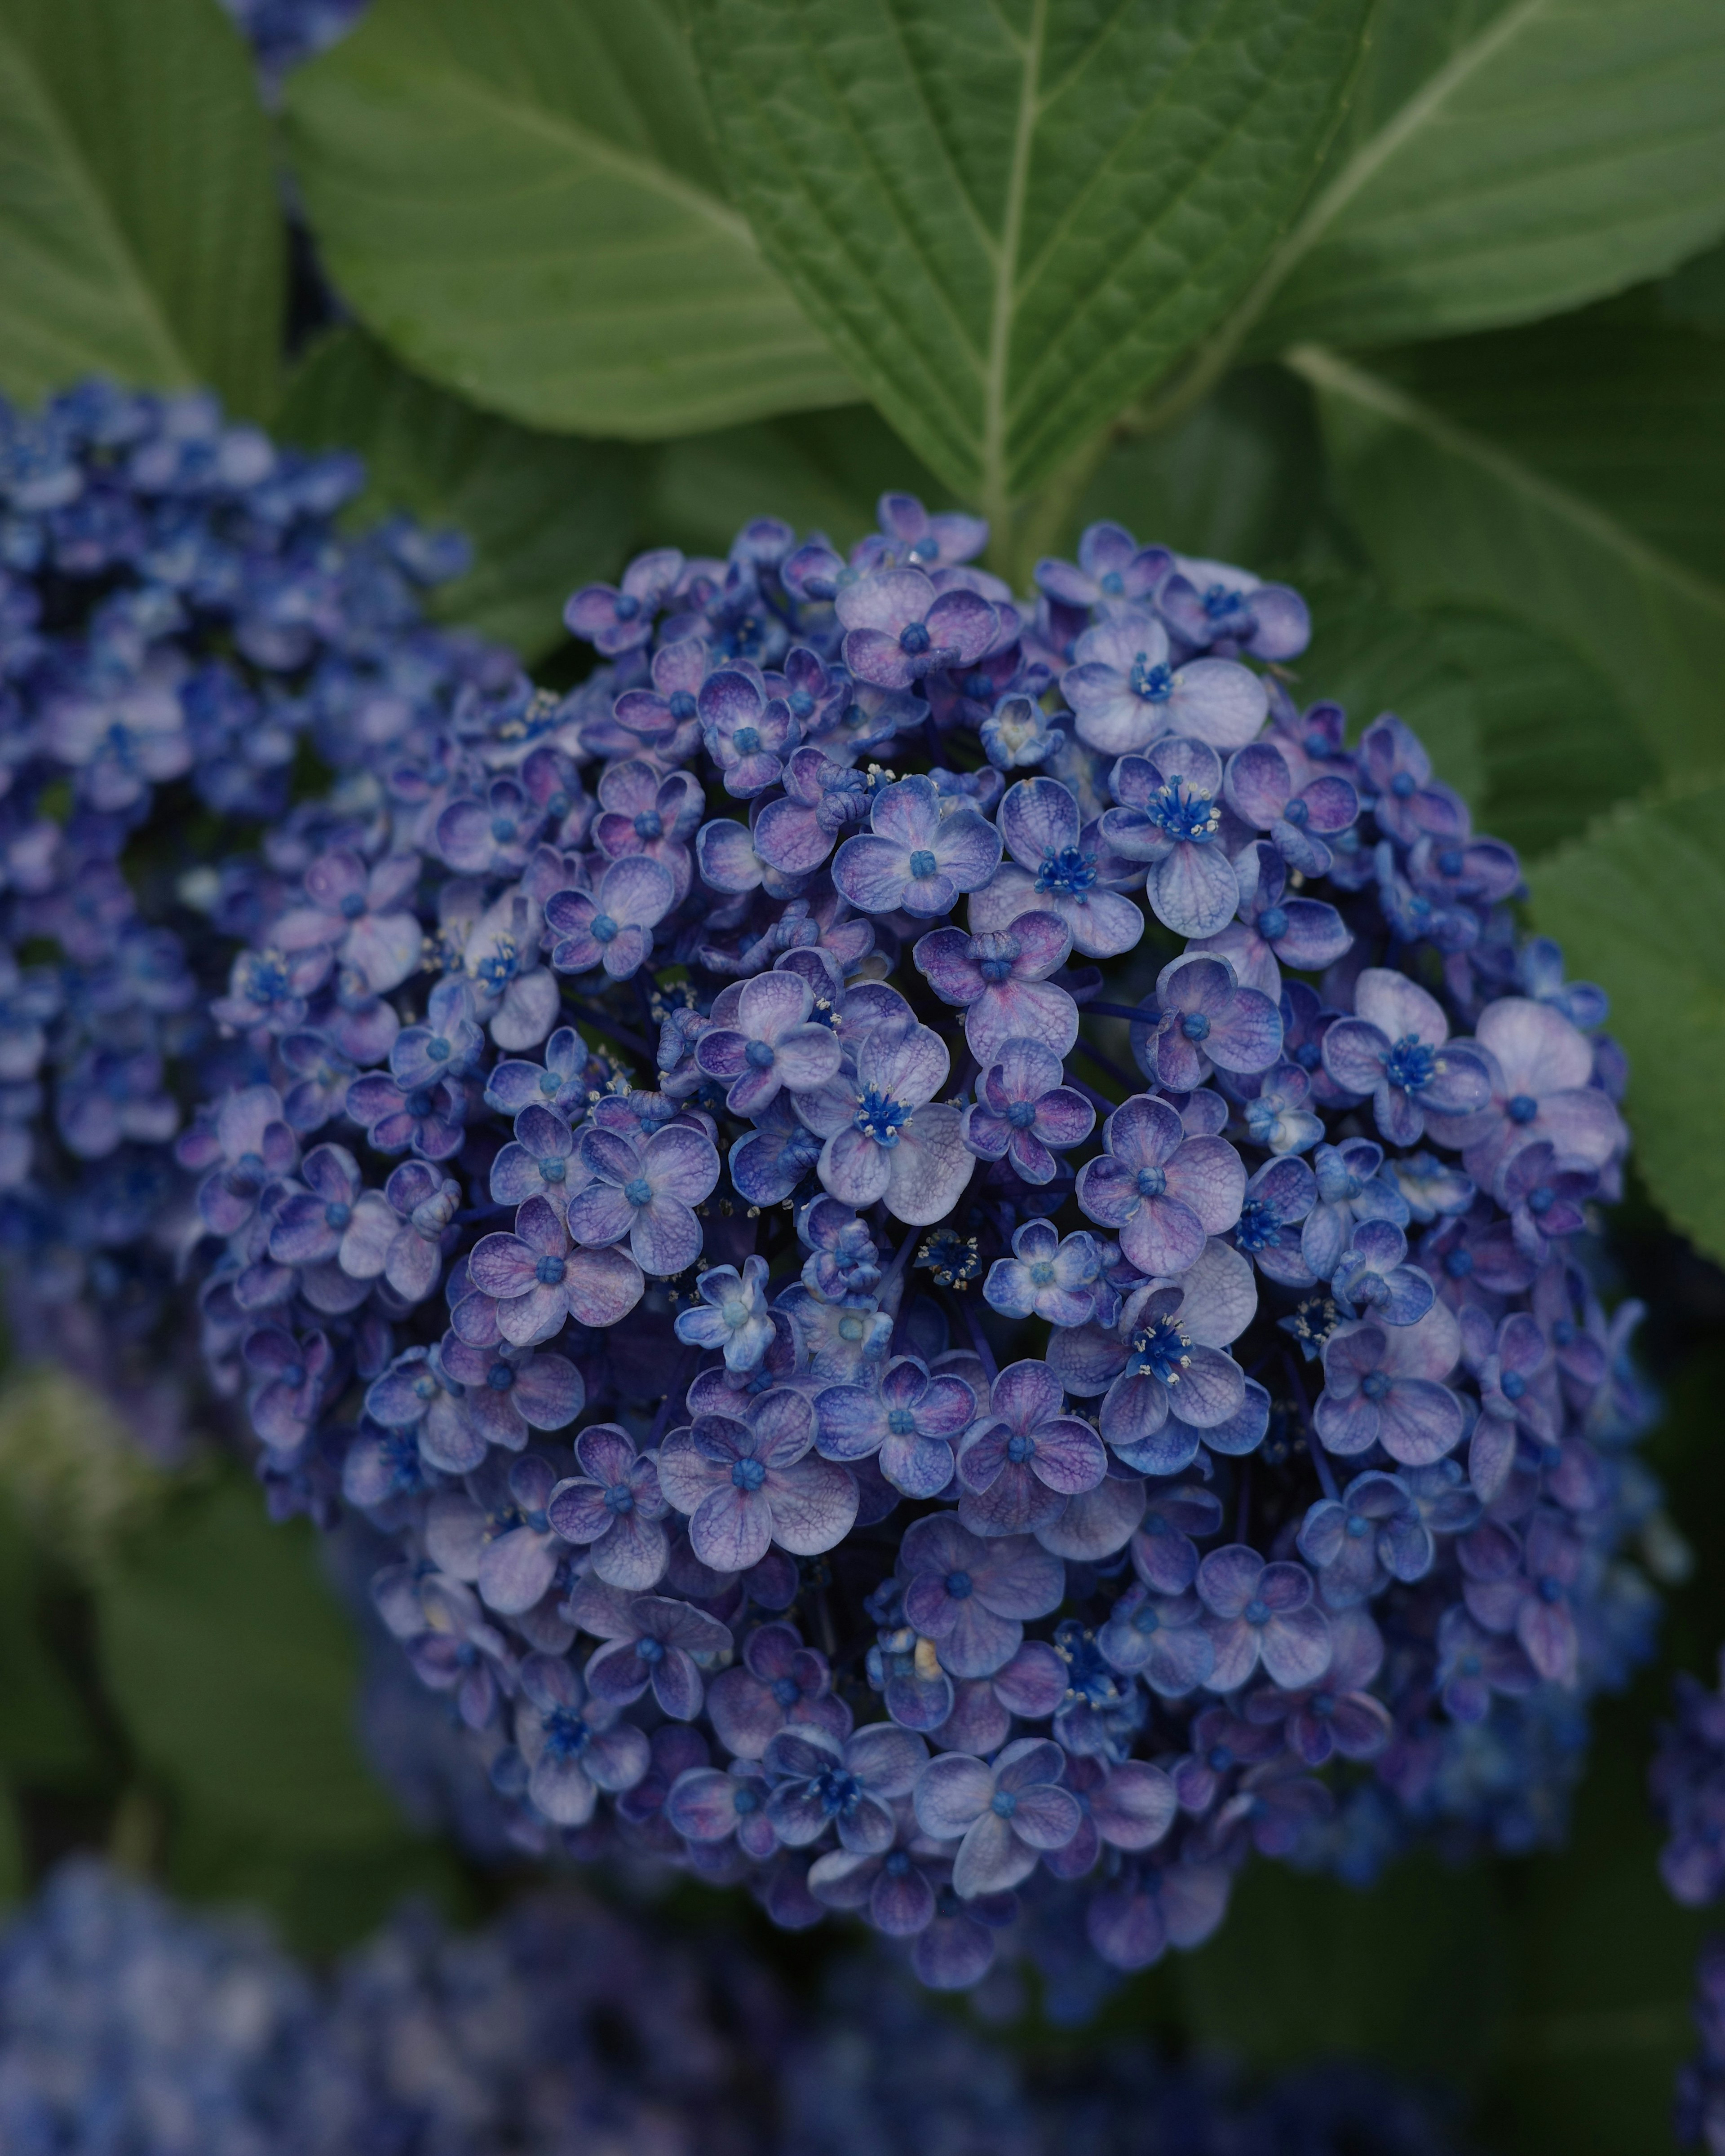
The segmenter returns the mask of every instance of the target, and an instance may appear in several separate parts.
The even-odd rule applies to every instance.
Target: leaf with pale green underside
[[[381,0],[355,34],[292,78],[285,97],[289,141],[310,218],[336,285],[369,328],[413,369],[491,410],[541,428],[642,439],[853,399],[855,391],[759,252],[744,218],[726,201],[701,96],[668,0],[516,0],[491,7],[463,0]]]
[[[1291,362],[1316,391],[1334,458],[1335,485],[1394,598],[1407,604],[1472,603],[1512,613],[1574,647],[1615,685],[1630,723],[1659,770],[1667,775],[1708,769],[1725,758],[1718,656],[1725,634],[1725,517],[1719,480],[1725,469],[1725,423],[1702,363],[1725,370],[1725,348],[1687,331],[1645,326],[1603,341],[1587,365],[1589,323],[1579,318],[1538,331],[1442,346],[1395,357],[1410,386],[1317,347],[1299,347]]]
[[[249,1481],[236,1479],[195,1494],[102,1568],[94,1584],[102,1681],[137,1753],[162,1784],[203,1816],[270,1844],[352,1849],[393,1842],[402,1831],[393,1807],[360,1759],[353,1732],[357,1656],[352,1630],[319,1574],[315,1532],[305,1522],[272,1524]]]
[[[92,375],[148,388],[212,385],[238,413],[264,418],[274,403],[284,294],[283,242],[265,121],[258,104],[249,56],[216,0],[0,0],[0,392],[28,403]]]
[[[547,434],[485,413],[413,375],[361,330],[351,327],[331,333],[309,353],[289,383],[275,428],[280,439],[311,448],[350,448],[365,459],[368,485],[349,514],[361,526],[390,511],[405,511],[430,526],[457,526],[473,547],[472,569],[428,593],[429,610],[439,619],[480,631],[533,661],[564,639],[561,609],[570,593],[588,581],[615,576],[626,557],[637,521],[644,454],[629,444]]]
[[[1098,0],[691,0],[690,20],[732,184],[767,249],[862,386],[931,468],[993,515],[1063,463],[1224,316],[1291,221],[1317,170],[1358,58],[1367,0],[1179,0],[1125,8]]]
[[[1268,304],[1254,343],[1269,348],[1305,337],[1342,346],[1378,345],[1540,319],[1666,272],[1725,230],[1725,14],[1714,0],[1390,0],[1380,9],[1363,78],[1322,185],[1270,270],[1254,305]]]
[[[1674,1223],[1712,1257],[1725,1260],[1725,1163],[1717,1136],[1725,1085],[1725,778],[1624,806],[1531,873],[1535,925],[1562,942],[1570,974],[1598,981],[1612,997],[1610,1029],[1629,1053],[1632,1079],[1625,1107],[1635,1137],[1636,1163],[1654,1198]]]

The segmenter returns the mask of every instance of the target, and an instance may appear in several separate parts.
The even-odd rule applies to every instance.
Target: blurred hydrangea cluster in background
[[[1557,1832],[1585,1737],[1584,1700],[1646,1652],[1654,1597],[1623,1551],[1655,1496],[1630,1449],[1649,1410],[1625,1357],[1635,1306],[1607,1317],[1586,1271],[1591,1207],[1619,1190],[1623,1070],[1597,989],[1566,982],[1556,947],[1517,936],[1513,850],[1480,834],[1405,725],[1384,715],[1350,747],[1341,709],[1291,694],[1309,624],[1297,593],[1095,526],[1021,598],[975,563],[987,527],[895,495],[849,559],[770,519],[747,526],[724,561],[655,551],[567,609],[598,665],[567,693],[446,666],[423,694],[331,706],[306,737],[338,783],[271,820],[260,864],[232,867],[221,916],[244,941],[210,1013],[223,1053],[177,1158],[197,1175],[205,1355],[216,1390],[245,1403],[277,1512],[359,1510],[399,1553],[372,1584],[377,1609],[483,1763],[506,1832],[532,1854],[660,1861],[753,1891],[786,1926],[857,1910],[938,1987],[973,1984],[1007,1950],[1058,1957],[1080,1921],[1099,1960],[1060,1978],[1080,2012],[1103,1978],[1209,1936],[1251,1850],[1365,1880],[1414,1834],[1523,1850]]]
[[[274,871],[254,853],[260,826],[287,809],[298,758],[511,678],[509,659],[420,620],[418,592],[464,565],[465,546],[395,521],[350,542],[334,521],[363,483],[357,459],[280,450],[256,428],[228,423],[210,397],[130,395],[93,384],[55,399],[33,417],[0,405],[0,1236],[18,1332],[114,1391],[157,1451],[171,1453],[186,1416],[166,1302],[191,1211],[168,1145],[181,1125],[187,1061],[210,1044],[203,983],[250,920]]]
[[[983,2034],[929,2015],[891,1971],[866,1959],[840,1966],[820,2017],[792,2008],[778,1983],[737,1950],[711,1938],[675,1946],[652,1924],[568,1896],[526,1900],[482,1932],[454,1938],[427,1914],[408,1913],[321,1979],[295,1964],[251,1923],[179,1910],[151,1891],[88,1861],[64,1866],[0,1938],[0,2133],[11,2156],[1118,2156],[1153,2145],[1162,2156],[1445,2156],[1456,2148],[1440,2112],[1416,2092],[1354,2066],[1323,2064],[1255,2090],[1216,2073],[1160,2067],[1142,2047],[1092,2061],[1080,2076],[1024,2064]]]

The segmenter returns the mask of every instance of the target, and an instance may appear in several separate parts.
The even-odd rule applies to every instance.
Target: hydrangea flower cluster
[[[92,1373],[125,1375],[126,1350],[155,1327],[189,1195],[168,1146],[182,1123],[184,1060],[211,1035],[202,983],[213,953],[219,980],[233,939],[305,865],[293,856],[228,866],[223,856],[288,808],[296,757],[387,733],[404,715],[493,691],[514,672],[508,657],[421,622],[420,589],[461,567],[464,546],[394,523],[357,542],[338,536],[332,520],[362,483],[356,459],[279,450],[254,427],[228,424],[207,395],[134,396],[89,384],[28,418],[0,403],[0,1243],[26,1313],[18,1330],[37,1345],[55,1340]],[[134,1407],[164,1443],[182,1419],[160,1391],[171,1358],[159,1348],[131,1371]]]
[[[1660,1856],[1660,1874],[1669,1893],[1683,1907],[1698,1908],[1715,1903],[1725,1891],[1725,1654],[1722,1654],[1720,1686],[1710,1691],[1688,1673],[1680,1673],[1674,1686],[1676,1718],[1660,1729],[1660,1743],[1648,1779],[1652,1801],[1669,1834]],[[1725,2150],[1725,1941],[1713,1936],[1704,1946],[1697,1963],[1695,2017],[1702,2048],[1678,2079],[1675,2126],[1680,2141],[1714,2152]]]
[[[1281,2081],[1246,2102],[1219,2074],[1158,2066],[1143,2046],[1094,2065],[1079,2083],[1027,2074],[1004,2046],[927,2017],[892,1971],[869,1959],[839,1970],[824,2013],[795,2015],[765,1970],[713,1942],[673,1948],[642,1922],[567,1897],[523,1902],[483,1933],[452,1938],[424,1914],[404,1916],[318,1981],[250,1925],[177,1909],[155,1893],[86,1860],[64,1866],[0,1940],[0,2137],[16,2156],[591,2156],[595,2149],[666,2156],[886,2156],[937,2146],[949,2156],[1127,2156],[1154,2121],[1153,2145],[1184,2156],[1440,2156],[1452,2144],[1427,2101],[1362,2070],[1338,2064]]]
[[[245,1402],[278,1508],[358,1509],[399,1551],[373,1586],[382,1619],[469,1734],[523,1847],[594,1859],[625,1851],[752,1889],[784,1925],[857,1911],[939,1987],[1081,1929],[1104,1964],[1133,1969],[1209,1934],[1250,1851],[1368,1874],[1411,1830],[1442,1825],[1522,1847],[1555,1827],[1588,1695],[1643,1652],[1652,1594],[1620,1548],[1652,1500],[1627,1450],[1645,1411],[1625,1359],[1634,1306],[1606,1316],[1584,1270],[1589,1208],[1615,1194],[1626,1141],[1603,997],[1515,931],[1516,855],[1479,834],[1408,727],[1386,714],[1349,747],[1340,709],[1291,694],[1308,624],[1296,593],[1096,527],[1022,600],[974,562],[987,528],[896,495],[850,558],[770,519],[746,526],[724,562],[658,550],[571,598],[566,619],[602,661],[575,690],[413,709],[325,747],[344,783],[278,824],[249,937],[213,1014],[255,1075],[211,1101],[179,1147],[200,1182],[206,1353],[218,1385]]]

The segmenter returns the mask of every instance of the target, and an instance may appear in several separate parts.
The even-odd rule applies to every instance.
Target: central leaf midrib
[[[26,48],[16,38],[0,33],[0,54],[10,54],[16,78],[47,120],[44,131],[60,146],[64,163],[71,174],[73,196],[85,203],[92,222],[105,239],[113,254],[130,274],[128,281],[146,330],[167,360],[166,371],[187,382],[195,380],[198,370],[180,343],[123,226],[118,222],[84,157],[80,140]]]
[[[1007,387],[1017,301],[1017,267],[1032,149],[1040,110],[1038,88],[1046,34],[1048,0],[1034,0],[1030,31],[1024,45],[1019,101],[999,246],[994,264],[994,282],[987,358],[983,377],[983,484],[984,501],[1004,508],[1006,498]]]

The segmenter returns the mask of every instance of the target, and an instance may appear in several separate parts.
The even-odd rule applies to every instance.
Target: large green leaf
[[[993,515],[1075,453],[1224,314],[1296,213],[1327,143],[1359,50],[1368,0],[1175,0],[1122,8],[1103,0],[690,0],[695,38],[734,184],[766,247],[872,398],[931,466]]]
[[[1477,827],[1510,841],[1531,860],[1581,832],[1613,803],[1642,788],[1655,775],[1639,740],[1627,731],[1622,704],[1609,682],[1571,647],[1502,615],[1461,607],[1420,611],[1395,607],[1371,588],[1308,584],[1316,633],[1297,669],[1301,695],[1340,701],[1358,730],[1385,710],[1394,710],[1413,726],[1433,757],[1438,773],[1468,800]]]
[[[1665,272],[1725,230],[1725,14],[1714,0],[1389,0],[1380,11],[1368,64],[1324,183],[1268,272],[1259,298],[1274,292],[1258,340],[1266,345],[1310,337],[1339,345],[1381,344],[1538,319]]]
[[[691,553],[723,556],[742,524],[762,514],[783,518],[802,532],[819,528],[844,549],[875,527],[877,499],[885,492],[911,490],[935,508],[950,506],[945,490],[871,406],[855,405],[829,412],[799,414],[670,442],[659,450],[642,526],[659,543],[674,543]]]
[[[1562,850],[1531,873],[1534,921],[1563,945],[1569,973],[1600,982],[1612,998],[1611,1027],[1630,1055],[1631,1081],[1626,1104],[1639,1168],[1654,1198],[1674,1223],[1713,1257],[1725,1260],[1725,1155],[1717,1137],[1725,1073],[1725,778],[1619,808],[1582,839]]]
[[[1322,347],[1297,347],[1291,362],[1317,392],[1341,495],[1394,597],[1410,604],[1474,603],[1516,614],[1580,650],[1615,686],[1631,722],[1662,773],[1704,770],[1725,760],[1725,727],[1718,689],[1720,650],[1725,638],[1725,349],[1695,332],[1646,326],[1590,344],[1585,320],[1535,332],[1445,346],[1396,357],[1404,381],[1344,362]]]
[[[368,486],[352,512],[362,522],[388,510],[407,510],[425,523],[458,525],[474,548],[472,570],[432,593],[432,612],[509,644],[530,662],[562,639],[562,602],[580,584],[619,570],[639,516],[643,454],[623,444],[546,434],[485,413],[410,373],[362,331],[347,327],[323,340],[307,357],[289,384],[275,428],[280,438],[311,447],[350,447],[367,460]]]
[[[415,369],[492,410],[543,428],[643,439],[844,401],[855,391],[759,253],[745,220],[726,199],[698,88],[668,0],[381,0],[357,33],[293,78],[285,98],[290,139],[307,208],[336,282],[369,326]]]
[[[89,375],[152,388],[212,384],[237,412],[264,417],[273,403],[285,285],[283,246],[265,126],[244,47],[216,0],[0,0],[0,391],[31,402]]]
[[[202,1818],[276,1845],[355,1849],[391,1843],[402,1831],[393,1807],[360,1759],[352,1729],[357,1662],[352,1631],[319,1575],[315,1532],[304,1522],[273,1526],[254,1486],[227,1480],[192,1496],[104,1568],[95,1582],[102,1675],[134,1746],[158,1780]]]
[[[11,1501],[0,1501],[0,1767],[16,1778],[40,1782],[77,1781],[98,1764],[99,1753],[90,1722],[65,1666],[47,1633],[45,1584],[36,1545]]]

